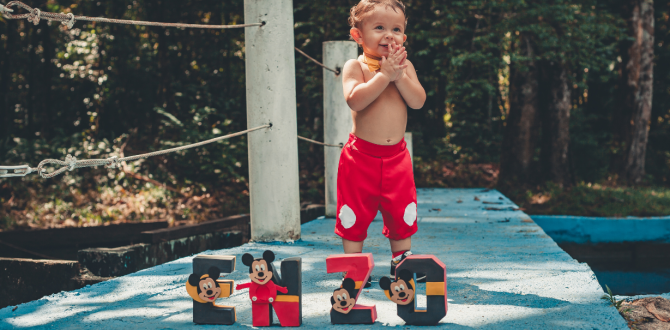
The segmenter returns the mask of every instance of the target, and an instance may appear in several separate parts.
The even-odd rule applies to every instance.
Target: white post
[[[272,127],[266,130],[256,131],[248,135],[250,208],[251,218],[251,240],[287,240],[300,238],[299,174],[297,142],[296,88],[295,75],[293,0],[244,0],[244,17],[246,23],[266,22],[264,26],[245,27],[246,71],[246,91],[248,127],[254,127],[265,124],[272,123]]]
[[[413,148],[412,133],[410,132],[405,132],[404,137],[405,140],[407,145],[406,146],[407,150],[408,149],[413,165]]]
[[[324,142],[332,144],[346,143],[353,124],[350,110],[344,98],[342,82],[343,77],[323,68],[324,104]],[[325,186],[326,216],[335,218],[337,205],[337,173],[341,148],[326,147],[324,152],[325,156]],[[348,59],[356,59],[358,55],[358,45],[352,41],[331,41],[323,43],[323,64],[330,68],[337,68],[341,70]]]

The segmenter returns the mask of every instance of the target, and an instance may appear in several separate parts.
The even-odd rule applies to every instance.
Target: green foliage
[[[609,287],[606,284],[606,287],[607,293],[602,296],[601,299],[604,300],[609,303],[609,306],[613,306],[614,307],[618,310],[620,309],[623,302],[623,300],[617,301]]]
[[[540,189],[527,190],[521,189],[503,192],[529,214],[571,215],[586,216],[613,217],[636,216],[646,217],[653,216],[667,216],[670,212],[670,189],[662,187],[622,187],[612,186],[612,182],[604,182],[609,185],[586,183],[582,182],[570,188],[562,188],[550,183]]]
[[[0,159],[3,164],[35,164],[47,157],[62,159],[69,152],[81,159],[105,157],[121,153],[129,155],[190,143],[246,128],[244,30],[213,30],[181,29],[78,22],[72,31],[54,23],[35,26],[25,21],[0,21],[0,130]],[[414,133],[414,146],[423,182],[443,185],[490,184],[491,180],[442,178],[439,172],[445,166],[457,173],[489,172],[489,167],[470,167],[466,164],[498,163],[508,107],[509,63],[523,61],[518,52],[521,33],[534,36],[538,49],[538,60],[565,62],[573,79],[570,158],[571,169],[577,181],[596,182],[608,177],[621,148],[613,142],[612,123],[618,79],[620,43],[625,33],[616,0],[599,1],[553,0],[530,1],[476,0],[466,1],[406,0],[408,19],[408,54],[428,95],[424,108],[418,111],[410,110],[407,130]],[[221,192],[219,207],[236,213],[248,210],[246,138],[238,137],[215,145],[129,164],[131,171],[166,184],[183,193]],[[128,19],[211,24],[243,24],[243,1],[120,0],[116,1],[36,0],[29,5],[49,11]],[[667,185],[670,175],[670,80],[668,4],[657,2],[655,91],[647,161],[649,181]],[[356,0],[316,1],[294,0],[295,45],[320,61],[323,41],[350,39],[347,17]],[[70,186],[84,192],[89,187],[122,185],[129,189],[143,189],[145,182],[99,169],[91,169],[50,180],[35,179],[7,180],[0,183],[0,199],[28,198],[28,191],[56,192]],[[297,114],[299,135],[318,140],[323,140],[322,69],[296,54]],[[321,147],[299,141],[301,199],[305,202],[323,202],[323,153]]]

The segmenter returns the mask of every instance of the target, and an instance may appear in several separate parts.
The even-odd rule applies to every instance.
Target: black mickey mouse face
[[[272,263],[276,257],[272,251],[266,250],[263,254],[263,258],[254,259],[252,255],[247,253],[243,255],[242,260],[243,264],[249,266],[249,276],[252,281],[260,285],[263,285],[267,283],[271,280],[273,276],[273,272]]]
[[[349,278],[345,278],[342,285],[342,288],[337,289],[333,292],[333,296],[331,298],[331,302],[332,308],[336,311],[344,314],[348,314],[352,309],[356,303],[355,296],[355,281]]]
[[[388,277],[382,277],[378,283],[383,290],[388,291],[390,300],[399,305],[408,305],[414,300],[415,292],[413,285],[413,275],[409,270],[404,269],[399,272],[397,280],[392,282]]]

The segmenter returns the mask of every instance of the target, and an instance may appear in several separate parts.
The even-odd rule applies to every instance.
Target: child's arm
[[[389,77],[384,75],[379,74],[375,75],[372,79],[365,83],[363,73],[360,65],[357,60],[353,59],[348,61],[343,68],[343,87],[345,99],[352,111],[359,111],[364,109],[369,105],[383,92],[391,81]]]
[[[365,82],[361,67],[357,60],[349,60],[345,65],[343,69],[343,87],[345,99],[350,108],[354,111],[359,111],[364,109],[377,99],[382,92],[387,88],[392,78],[398,75],[403,69],[407,68],[407,64],[401,63],[404,58],[402,52],[399,52],[389,55],[388,59],[384,58],[381,62],[381,68],[380,72],[367,82]]]
[[[420,109],[424,105],[426,98],[426,92],[418,80],[414,66],[409,60],[405,60],[407,67],[403,74],[395,83],[398,90],[408,106],[413,109]]]

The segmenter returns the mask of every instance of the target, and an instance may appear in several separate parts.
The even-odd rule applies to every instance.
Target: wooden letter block
[[[231,306],[216,305],[216,299],[221,298],[226,298],[233,294],[234,286],[234,281],[230,280],[219,280],[219,275],[232,273],[235,269],[236,256],[220,256],[202,255],[196,256],[193,260],[193,274],[190,275],[186,285],[186,289],[189,295],[193,300],[193,322],[197,324],[233,325],[236,321],[236,314],[235,307]]]
[[[327,273],[343,272],[347,273],[345,278],[341,287],[335,290],[331,299],[331,324],[373,324],[376,320],[377,314],[375,305],[365,305],[355,304],[358,298],[374,267],[374,261],[371,253],[361,253],[357,254],[348,254],[332,255],[326,258]]]
[[[268,250],[264,252],[263,257],[255,259],[251,254],[245,254],[242,258],[244,265],[249,266],[249,275],[252,282],[238,285],[237,289],[249,288],[249,294],[252,304],[252,323],[254,327],[269,326],[273,325],[273,307],[276,312],[281,326],[300,326],[302,322],[302,310],[301,306],[302,300],[301,258],[287,258],[281,262],[281,278],[272,264],[275,257],[274,253]]]
[[[408,325],[433,326],[438,324],[440,320],[446,316],[448,307],[447,300],[447,291],[446,266],[438,259],[432,255],[411,255],[401,262],[396,269],[397,278],[395,283],[406,281],[411,273],[413,278],[411,282],[415,282],[416,273],[426,273],[426,289],[427,307],[423,309],[416,308],[416,298],[413,303],[400,303],[393,299],[390,293],[384,289],[385,283],[382,288],[390,299],[398,304],[397,306],[398,316],[402,318]],[[413,290],[415,291],[414,283],[411,283]],[[382,286],[382,280],[380,280],[380,286]]]
[[[301,325],[302,321],[302,286],[301,257],[293,257],[282,260],[281,265],[281,279],[278,274],[276,277],[281,286],[287,287],[288,293],[283,293],[279,292],[275,301],[272,305],[282,326],[287,327],[296,327]]]

